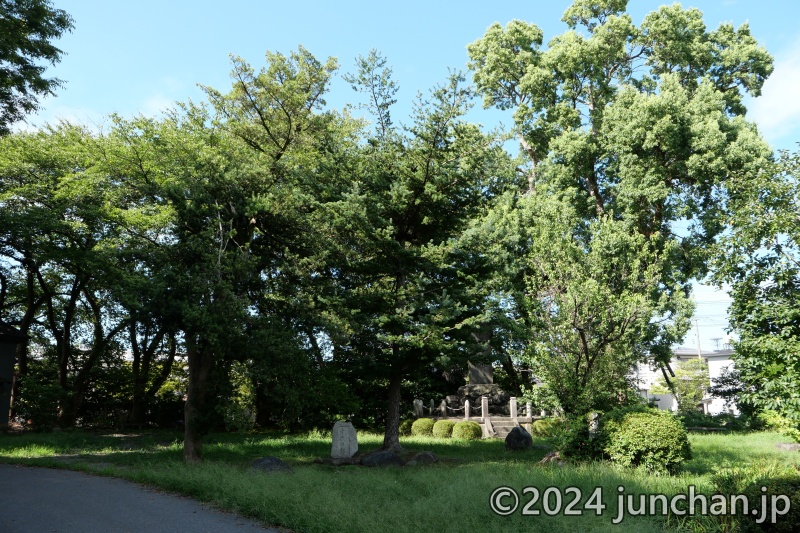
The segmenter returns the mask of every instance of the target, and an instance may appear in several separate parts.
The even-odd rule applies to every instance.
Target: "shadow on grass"
[[[147,430],[131,433],[80,431],[49,433],[31,433],[0,436],[0,461],[50,466],[69,465],[77,463],[97,463],[119,465],[128,465],[164,461],[182,461],[182,434],[176,431]],[[231,433],[209,434],[204,439],[204,459],[245,468],[253,459],[273,455],[293,464],[312,464],[316,459],[330,456],[331,442],[329,434],[313,434],[288,435],[276,432],[253,432],[244,434]],[[409,437],[401,439],[401,445],[409,452],[431,451],[442,459],[442,465],[481,463],[531,463],[540,461],[547,451],[539,448],[524,452],[507,452],[501,439],[466,441],[446,439]],[[363,432],[359,434],[359,452],[364,453],[379,449],[382,444],[382,435]]]

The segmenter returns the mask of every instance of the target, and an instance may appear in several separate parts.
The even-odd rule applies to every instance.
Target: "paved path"
[[[95,476],[72,471],[4,465],[0,465],[0,533],[154,533],[169,532],[192,533],[279,533],[278,529],[266,529],[255,521],[215,510],[192,499],[159,492],[124,480]]]

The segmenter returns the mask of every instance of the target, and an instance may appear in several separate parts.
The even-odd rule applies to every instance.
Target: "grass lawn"
[[[318,434],[291,436],[275,434],[216,434],[205,438],[204,464],[193,466],[182,464],[181,435],[173,432],[97,433],[73,432],[0,436],[0,462],[79,470],[128,479],[190,496],[296,532],[403,531],[415,532],[484,531],[545,531],[549,533],[593,531],[719,531],[719,524],[711,519],[656,516],[627,516],[619,526],[612,523],[617,516],[618,487],[624,487],[624,495],[664,493],[668,496],[686,492],[692,484],[698,493],[712,494],[711,475],[720,468],[771,462],[800,464],[800,453],[777,450],[774,444],[788,439],[776,433],[690,435],[694,456],[678,476],[656,476],[603,463],[558,466],[537,464],[546,452],[538,449],[522,453],[505,452],[503,440],[461,441],[408,437],[401,440],[404,448],[414,451],[431,450],[444,460],[436,464],[397,468],[334,467],[315,464],[313,459],[330,455],[330,436]],[[500,486],[510,486],[520,494],[520,507],[507,517],[494,514],[489,505],[490,495]],[[532,495],[522,493],[524,487],[536,487],[541,494],[550,486],[549,509],[556,510],[556,491],[563,497],[559,513],[548,517],[541,499],[531,507],[540,514],[526,517],[520,512]],[[293,472],[267,474],[248,471],[251,460],[265,456],[276,456],[294,465]],[[360,451],[375,449],[382,443],[382,435],[358,433]],[[594,510],[582,508],[599,486],[605,508],[599,517]],[[577,495],[567,487],[580,488],[582,497],[574,508],[584,514],[565,516],[564,509]]]

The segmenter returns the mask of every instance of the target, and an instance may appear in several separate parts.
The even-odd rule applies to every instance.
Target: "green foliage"
[[[796,421],[788,418],[773,410],[766,410],[759,413],[756,418],[759,424],[765,429],[779,432],[793,439],[797,442],[800,442],[800,427]]]
[[[580,461],[592,461],[605,458],[603,434],[599,431],[592,435],[590,431],[590,424],[595,414],[599,418],[602,413],[588,413],[584,416],[577,416],[561,419],[550,419],[555,422],[547,427],[545,437],[549,443],[565,457]]]
[[[553,437],[561,431],[565,425],[565,420],[558,418],[546,418],[533,421],[531,425],[531,435],[548,438]]]
[[[455,422],[448,420],[437,420],[432,429],[432,436],[439,438],[451,438],[454,428]]]
[[[699,411],[685,411],[677,413],[677,417],[682,421],[685,427],[723,428],[736,431],[750,429],[751,425],[751,419],[743,415],[738,416],[727,413],[722,413],[715,415],[711,415],[705,414]]]
[[[624,466],[641,466],[650,471],[661,473],[674,472],[679,468],[682,462],[692,458],[691,450],[686,430],[682,423],[670,412],[647,408],[643,409],[637,408],[609,414],[603,425],[605,444],[604,450],[613,461]]]
[[[734,495],[743,495],[747,497],[751,509],[758,509],[757,516],[750,510],[746,513],[741,512],[741,503],[738,512],[719,517],[731,531],[735,525],[743,532],[773,531],[790,533],[796,531],[796,527],[800,520],[800,471],[796,465],[792,466],[773,462],[759,462],[746,466],[722,469],[712,475],[712,480],[716,492],[727,496]],[[789,499],[788,513],[778,517],[775,524],[771,523],[773,495],[782,495]],[[786,502],[775,500],[776,510],[786,510]],[[767,516],[766,520],[759,521],[761,516]],[[766,492],[761,489],[766,486]],[[762,499],[766,494],[766,500]]]
[[[412,433],[412,428],[414,420],[412,419],[405,419],[400,422],[399,428],[399,432],[400,436],[410,436]]]
[[[726,226],[726,208],[738,200],[743,184],[754,184],[769,165],[771,149],[743,117],[742,97],[757,94],[772,69],[772,57],[754,40],[746,24],[736,29],[727,22],[715,30],[707,29],[698,10],[675,5],[659,7],[637,27],[625,10],[628,2],[577,0],[563,16],[571,31],[546,39],[537,25],[516,20],[504,27],[494,23],[481,38],[467,46],[476,86],[486,105],[511,110],[521,150],[520,178],[528,182],[493,209],[482,227],[497,274],[497,289],[514,323],[501,323],[510,331],[515,349],[552,391],[566,416],[576,416],[593,409],[608,410],[630,389],[626,379],[634,365],[651,356],[660,365],[669,362],[672,345],[680,341],[688,329],[693,306],[687,297],[692,279],[706,275],[714,241]],[[684,218],[693,221],[683,237],[673,227]]]
[[[747,386],[742,380],[740,371],[733,365],[727,365],[721,369],[720,374],[713,380],[711,385],[708,390],[709,394],[714,397],[723,399],[727,409],[738,408],[739,412],[748,418],[753,416],[755,409],[753,405],[743,400],[743,393],[746,392]]]
[[[472,421],[465,421],[458,421],[453,427],[452,436],[453,439],[470,440],[477,440],[482,438],[482,429],[479,423]]]
[[[20,383],[19,396],[15,398],[14,409],[19,420],[25,425],[37,431],[45,431],[58,426],[58,405],[63,400],[64,392],[58,385],[56,377],[58,371],[48,360],[30,362],[30,373]]]
[[[673,393],[677,401],[679,412],[686,412],[697,411],[700,403],[709,388],[709,373],[707,361],[700,359],[695,358],[678,363],[674,371],[674,377],[670,379],[669,385],[662,376],[650,390],[650,394],[662,394]],[[672,388],[668,387],[671,383]]]
[[[738,394],[739,404],[749,411],[772,410],[790,419],[795,426],[800,424],[800,343],[800,315],[797,304],[800,293],[800,226],[796,223],[800,212],[798,180],[800,176],[800,154],[782,151],[776,161],[764,167],[757,180],[744,182],[731,203],[731,212],[728,222],[733,230],[720,243],[715,262],[715,278],[718,283],[730,286],[733,301],[730,310],[731,325],[738,335],[733,358],[741,385]]]
[[[54,89],[61,87],[64,82],[56,78],[44,78],[45,64],[54,64],[60,61],[63,51],[51,44],[73,28],[73,20],[64,10],[54,8],[49,0],[4,0],[0,5],[0,89],[0,136],[9,133],[11,125],[30,113],[39,109],[38,98],[54,94]]]
[[[247,368],[242,362],[234,362],[229,370],[229,377],[232,388],[231,394],[217,407],[223,417],[225,428],[229,431],[240,431],[245,432],[253,429],[255,425],[256,414],[255,409],[255,393],[252,382],[247,373]]]
[[[412,423],[411,431],[411,435],[416,436],[432,436],[433,432],[434,424],[434,420],[430,418],[419,418]]]

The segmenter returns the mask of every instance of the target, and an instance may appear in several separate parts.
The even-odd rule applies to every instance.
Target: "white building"
[[[677,402],[672,394],[652,394],[650,391],[654,384],[663,376],[660,369],[653,370],[648,364],[639,364],[635,375],[641,395],[649,400],[654,400],[660,409],[677,410]],[[726,366],[734,366],[730,356],[735,352],[730,349],[709,351],[701,351],[699,355],[708,363],[709,375],[712,385]],[[726,408],[724,400],[706,395],[702,402],[704,412],[712,415],[727,412],[738,414],[738,410],[734,407]],[[698,358],[698,350],[694,348],[680,347],[672,351],[673,355],[670,365],[674,370],[680,362]]]

